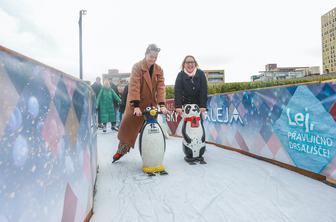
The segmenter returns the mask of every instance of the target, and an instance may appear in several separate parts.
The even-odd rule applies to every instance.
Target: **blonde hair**
[[[198,68],[199,65],[198,64],[194,56],[190,55],[187,55],[183,60],[181,67],[181,71],[182,70],[184,69],[184,65],[187,59],[188,58],[192,58],[194,60],[196,68]]]
[[[103,83],[103,86],[106,88],[110,88],[110,83],[108,79],[105,79]]]

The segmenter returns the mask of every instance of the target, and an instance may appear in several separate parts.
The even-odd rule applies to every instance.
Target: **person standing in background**
[[[99,93],[102,87],[101,80],[101,78],[100,77],[96,77],[96,81],[91,85],[91,87],[95,93],[95,96],[97,100],[97,98]],[[97,126],[102,128],[101,120],[100,119],[100,114],[98,106],[97,108],[98,124],[99,125]]]
[[[116,123],[117,121],[118,116],[117,115],[119,109],[119,105],[116,101],[115,99],[114,101],[114,113],[115,117],[116,117],[114,122],[110,123],[112,124],[112,130],[118,131],[118,128]],[[111,78],[109,81],[110,85],[113,90],[119,97],[119,99],[121,95],[120,94],[118,90],[118,89],[117,85],[114,84]]]
[[[119,106],[120,118],[120,122],[121,124],[123,114],[124,114],[126,106],[128,91],[128,85],[129,84],[125,85],[121,96],[121,102]]]
[[[109,80],[105,79],[104,81],[104,85],[100,91],[97,98],[97,106],[98,106],[101,118],[101,121],[103,125],[103,132],[106,132],[106,127],[108,122],[111,122],[111,127],[113,131],[113,127],[112,123],[116,121],[115,118],[116,118],[114,108],[114,101],[115,101],[120,104],[121,100],[119,97],[110,86]]]

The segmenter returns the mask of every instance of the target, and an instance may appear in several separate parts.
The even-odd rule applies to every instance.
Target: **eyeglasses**
[[[185,64],[195,64],[195,61],[185,61]]]

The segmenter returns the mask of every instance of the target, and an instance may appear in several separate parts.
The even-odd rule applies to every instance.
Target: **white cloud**
[[[4,11],[0,8],[0,19],[2,26],[0,30],[0,39],[1,43],[5,46],[7,45],[16,46],[15,48],[22,51],[22,49],[27,52],[29,48],[28,46],[29,46],[36,40],[35,36],[31,33],[22,31],[20,31],[20,21],[16,18],[9,15]]]

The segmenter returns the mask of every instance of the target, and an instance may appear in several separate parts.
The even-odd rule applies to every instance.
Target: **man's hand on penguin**
[[[133,115],[138,116],[138,117],[142,115],[142,113],[139,107],[135,107],[134,110]]]
[[[169,113],[169,111],[165,106],[161,106],[163,107],[160,107],[160,111],[164,114],[165,114]]]

